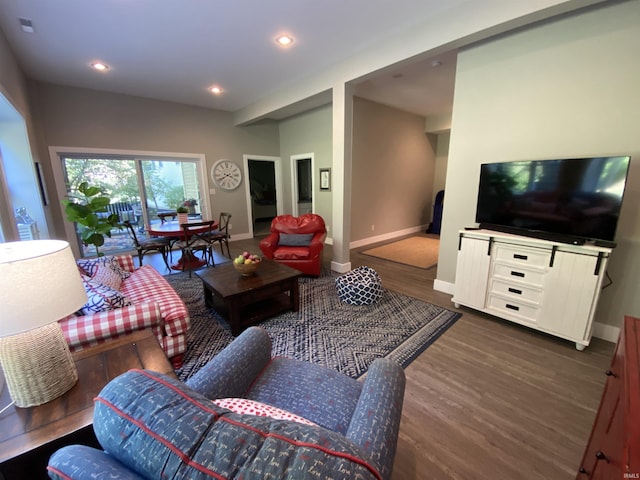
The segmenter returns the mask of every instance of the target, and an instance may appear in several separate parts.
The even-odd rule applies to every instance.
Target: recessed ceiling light
[[[209,91],[215,95],[220,95],[223,93],[223,89],[221,87],[217,86],[214,86],[209,88]]]
[[[93,62],[95,63],[91,63],[91,67],[99,71],[105,71],[109,69],[109,66],[103,63],[99,62]]]
[[[278,45],[283,47],[287,47],[293,44],[295,40],[291,36],[284,34],[278,36],[275,40]]]

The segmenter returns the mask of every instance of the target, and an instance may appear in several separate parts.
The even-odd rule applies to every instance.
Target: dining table
[[[146,231],[149,236],[162,237],[169,237],[176,238],[180,241],[185,241],[185,232],[178,220],[173,220],[158,224],[152,224],[146,227]],[[199,268],[207,264],[206,260],[199,258],[191,252],[184,252],[180,259],[170,267],[174,270],[191,270]],[[190,234],[202,233],[208,230],[209,226],[201,226],[203,227],[191,228],[189,231]],[[200,223],[203,219],[193,219],[186,223]],[[211,228],[214,229],[218,228],[218,222],[215,221]]]

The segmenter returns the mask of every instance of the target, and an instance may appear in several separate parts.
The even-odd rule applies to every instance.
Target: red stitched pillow
[[[317,426],[317,424],[295,414],[260,402],[242,398],[226,398],[222,399],[211,400],[220,407],[233,411],[234,413],[270,417],[275,419],[292,421],[313,426]]]

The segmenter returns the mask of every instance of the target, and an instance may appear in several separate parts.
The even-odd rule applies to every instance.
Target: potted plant
[[[178,215],[178,222],[179,224],[183,224],[188,222],[188,216],[189,210],[187,206],[181,205],[177,207],[176,211]]]
[[[97,257],[105,255],[100,251],[100,247],[104,245],[104,236],[111,237],[111,230],[115,228],[122,229],[120,224],[118,215],[113,213],[108,213],[107,206],[111,203],[111,199],[105,195],[102,188],[94,186],[90,186],[87,182],[82,182],[77,189],[80,194],[74,195],[69,195],[68,198],[62,200],[67,220],[76,223],[81,241],[86,245],[94,245]]]

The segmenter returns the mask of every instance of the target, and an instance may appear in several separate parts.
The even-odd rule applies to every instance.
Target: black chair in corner
[[[215,243],[219,243],[222,256],[224,255],[224,251],[223,247],[226,245],[227,255],[230,259],[231,257],[229,246],[229,240],[230,236],[228,232],[229,222],[232,216],[229,212],[221,212],[219,218],[219,225],[217,230],[212,231],[209,241],[213,244]]]
[[[153,238],[145,240],[138,240],[133,224],[129,221],[124,221],[123,224],[127,229],[130,236],[138,253],[140,267],[142,266],[143,258],[146,253],[153,252],[159,252],[161,255],[168,270],[170,271],[171,269],[168,262],[168,255],[170,251],[169,238]]]

